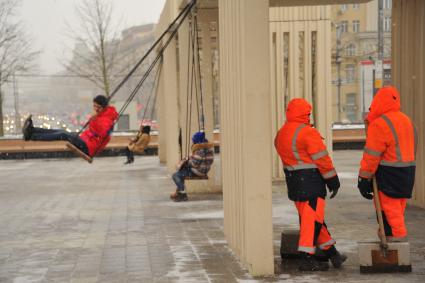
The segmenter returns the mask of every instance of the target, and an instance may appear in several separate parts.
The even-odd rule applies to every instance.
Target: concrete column
[[[203,92],[203,100],[205,124],[205,130],[207,138],[210,142],[213,142],[214,119],[213,102],[212,67],[212,58],[211,41],[210,22],[218,20],[218,9],[198,9],[198,25],[200,38],[201,50],[200,54],[201,58],[201,68]],[[189,193],[196,192],[212,192],[221,191],[221,179],[216,177],[216,168],[220,168],[218,164],[220,160],[217,158],[208,175],[210,179],[203,181],[187,181],[187,190]]]
[[[226,238],[231,248],[253,275],[270,275],[274,273],[273,239],[272,228],[271,149],[273,145],[271,137],[270,92],[269,21],[269,0],[219,0],[220,73],[221,121],[221,150],[224,209],[224,225]]]
[[[331,80],[332,76],[331,71],[331,22],[329,19],[318,22],[317,47],[317,61],[316,72],[317,76],[316,80],[317,90],[317,103],[314,108],[314,110],[321,114],[316,115],[318,121],[315,121],[316,127],[325,139],[325,143],[330,154],[332,154],[332,127],[331,129],[332,121],[332,89]],[[330,5],[326,9],[327,16],[331,14]]]
[[[177,121],[178,113],[176,108],[178,91],[177,86],[177,71],[176,48],[175,40],[172,41],[164,53],[163,60],[163,67],[159,83],[158,96],[158,116],[160,129],[159,132],[159,158],[161,163],[165,163],[170,171],[175,171],[175,165],[178,161],[178,134]],[[176,2],[178,0],[168,0],[165,4],[156,28],[155,31],[155,35],[157,38],[165,31],[168,26],[178,14],[178,6]],[[167,36],[164,40],[167,40]]]
[[[425,1],[413,0],[393,0],[392,60],[393,81],[395,85],[399,90],[401,95],[402,111],[406,113],[413,121],[418,131],[419,143],[416,157],[417,161],[416,176],[414,194],[411,202],[415,205],[425,207],[425,152],[424,148],[425,142],[425,63]]]
[[[178,124],[182,131],[182,152],[183,158],[191,153],[187,149],[186,129],[187,121],[187,107],[188,91],[187,87],[190,86],[190,69],[188,75],[189,37],[189,19],[188,17],[179,29],[178,34],[178,41],[179,71],[178,75],[179,81],[178,104],[176,106],[178,109]],[[191,124],[196,126],[196,110],[191,112],[193,117]],[[192,129],[188,129],[189,133]],[[190,136],[189,141],[190,143]]]
[[[158,142],[158,151],[159,159],[160,163],[166,163],[166,151],[167,145],[166,147],[167,142],[166,133],[167,133],[166,126],[167,128],[166,122],[165,99],[165,94],[164,90],[165,86],[164,76],[164,72],[161,72],[158,85],[158,93],[157,106],[159,127]]]
[[[177,76],[178,72],[177,65],[177,57],[176,42],[174,39],[169,45],[164,53],[163,74],[164,82],[164,96],[165,100],[164,103],[166,116],[165,119],[166,129],[165,127],[166,135],[166,164],[169,171],[171,172],[175,171],[175,166],[180,160],[179,154],[178,139],[179,132],[178,131],[178,108],[176,107],[178,103],[178,85]]]

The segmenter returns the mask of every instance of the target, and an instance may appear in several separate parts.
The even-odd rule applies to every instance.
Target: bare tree
[[[78,29],[69,28],[70,36],[75,42],[75,46],[73,50],[73,58],[68,62],[63,64],[67,71],[71,73],[82,77],[90,81],[102,90],[108,98],[111,92],[111,85],[114,83],[117,58],[119,51],[120,42],[118,38],[118,30],[113,26],[112,19],[112,5],[110,1],[102,0],[83,0],[81,4],[76,7],[77,16],[80,21],[80,25]]]
[[[22,22],[18,21],[16,18],[16,11],[20,4],[20,0],[1,0],[0,3],[0,136],[4,136],[3,123],[3,106],[2,85],[6,82],[8,82],[15,73],[24,72],[34,67],[33,63],[39,52],[32,50],[30,43],[31,39],[25,34]]]

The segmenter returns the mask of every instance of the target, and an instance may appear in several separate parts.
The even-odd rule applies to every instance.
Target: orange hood
[[[390,112],[399,111],[401,107],[400,100],[400,96],[398,90],[394,87],[390,86],[388,87],[384,87],[379,90],[373,99],[373,100],[369,109],[370,111],[366,118],[366,120],[370,123],[384,114]]]
[[[310,116],[312,107],[311,106],[305,99],[297,98],[295,98],[290,101],[287,107],[286,114],[286,118],[287,122],[298,122],[306,124],[310,124]]]

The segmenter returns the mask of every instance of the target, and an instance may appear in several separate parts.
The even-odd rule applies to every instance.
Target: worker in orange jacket
[[[369,113],[365,121],[367,128],[366,144],[360,166],[358,182],[358,187],[362,196],[367,199],[373,199],[373,185],[372,178],[376,177],[384,223],[385,234],[389,241],[403,241],[407,235],[407,232],[404,220],[404,215],[407,199],[411,198],[415,179],[415,155],[417,144],[417,135],[414,126],[409,117],[400,111],[400,95],[396,88],[392,87],[384,87],[379,90],[372,102]]]
[[[299,267],[300,271],[323,271],[329,269],[328,263],[319,261],[314,257],[317,247],[323,251],[331,261],[334,267],[339,268],[347,257],[339,253],[334,246],[336,242],[330,235],[324,220],[326,185],[331,193],[330,198],[334,198],[340,187],[340,182],[328,152],[319,132],[310,125],[311,106],[306,100],[297,98],[290,101],[286,111],[286,121],[275,137],[275,147],[283,163],[287,186],[289,199],[294,201],[299,214],[300,224],[300,234],[298,250],[301,254],[302,261]]]

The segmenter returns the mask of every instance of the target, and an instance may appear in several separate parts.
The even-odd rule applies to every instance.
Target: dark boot
[[[123,164],[127,165],[125,164],[130,164],[134,162],[134,156],[133,152],[130,151],[128,147],[127,147],[125,151],[127,157],[127,161]]]
[[[25,141],[27,141],[31,139],[32,134],[33,130],[33,126],[32,115],[29,115],[24,122],[22,129],[23,137]]]
[[[170,196],[171,199],[175,202],[188,201],[188,197],[186,193],[180,193],[177,189],[176,192],[172,193]]]
[[[340,254],[335,247],[336,246],[330,246],[332,247],[327,250],[324,250],[325,253],[328,257],[332,263],[332,264],[334,267],[335,268],[340,268],[345,261],[347,260],[347,256],[343,254]]]
[[[322,262],[317,260],[313,255],[306,253],[301,252],[301,258],[299,267],[299,271],[327,271],[329,268],[329,264],[326,262]]]

